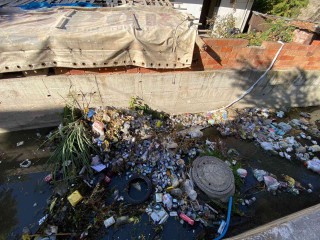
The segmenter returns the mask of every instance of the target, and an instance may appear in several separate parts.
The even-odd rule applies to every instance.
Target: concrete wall
[[[303,210],[292,214],[264,225],[248,231],[244,233],[234,237],[227,239],[234,240],[297,240],[303,239],[314,240],[319,240],[319,232],[320,210],[320,204],[319,204]]]
[[[249,13],[250,15],[251,8],[253,4],[253,0],[237,0],[233,1],[227,0],[221,0],[221,3],[219,7],[216,11],[216,14],[217,18],[222,18],[230,14],[232,14],[235,19],[235,27],[240,29],[241,33],[242,32],[248,19]]]
[[[174,4],[175,7],[179,7],[185,9],[187,10],[182,10],[182,12],[186,12],[192,15],[196,18],[200,18],[203,2],[203,0],[183,0],[178,2],[182,4]],[[197,19],[195,22],[199,22]]]
[[[109,105],[127,107],[132,96],[141,96],[151,107],[172,113],[197,112],[207,111],[226,105],[238,97],[256,81],[263,72],[248,70],[232,70],[198,71],[159,73],[111,74],[59,75],[47,76],[33,76],[21,78],[8,78],[0,79],[0,132],[48,126],[59,123],[59,114],[67,101],[71,99],[70,94],[76,97],[82,105],[103,106]],[[252,106],[259,106],[275,108],[285,108],[289,106],[303,106],[320,105],[320,71],[304,71],[298,69],[289,71],[271,72],[252,92],[236,105],[237,107]]]

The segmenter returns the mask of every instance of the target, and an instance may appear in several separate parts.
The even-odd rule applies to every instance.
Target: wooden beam
[[[196,37],[196,43],[200,50],[201,51],[205,51],[207,49],[207,45],[206,44],[198,34]]]

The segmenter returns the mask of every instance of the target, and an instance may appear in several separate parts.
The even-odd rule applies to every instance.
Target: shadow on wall
[[[310,71],[306,71],[300,68],[291,68],[291,69],[280,71],[271,71],[267,73],[248,95],[234,105],[234,107],[253,106],[280,109],[286,110],[292,107],[304,107],[320,105],[320,72]],[[242,59],[237,61],[244,67],[241,69],[234,69],[235,79],[238,80],[233,82],[232,87],[236,89],[240,89],[242,92],[236,96],[238,97],[242,95],[241,94],[248,90],[262,75],[266,71],[257,69],[257,65],[250,63],[249,60]],[[255,63],[263,62],[266,66],[270,65],[271,61],[255,59]]]

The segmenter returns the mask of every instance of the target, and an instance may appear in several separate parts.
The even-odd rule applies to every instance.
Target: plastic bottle
[[[193,186],[192,182],[188,179],[184,182],[184,189],[188,196],[192,201],[196,200],[197,196],[197,194],[193,187]]]

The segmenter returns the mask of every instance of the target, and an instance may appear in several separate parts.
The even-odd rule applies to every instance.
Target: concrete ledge
[[[242,70],[222,70],[179,72],[158,73],[114,74],[59,75],[47,76],[32,76],[20,78],[0,78],[0,132],[11,131],[48,126],[58,123],[61,117],[55,113],[60,112],[66,103],[74,98],[83,106],[107,106],[128,107],[131,96],[138,96],[144,99],[147,104],[153,108],[170,113],[186,113],[203,112],[216,109],[227,105],[243,94],[264,72],[248,69]],[[284,109],[291,107],[303,107],[320,105],[320,71],[306,71],[297,68],[296,70],[271,72],[257,84],[251,93],[247,95],[234,106],[239,108],[251,106]]]
[[[320,229],[320,204],[314,206],[295,213],[282,218],[254,229],[234,237],[228,239],[233,240],[274,240],[299,240],[303,239],[310,240],[316,240],[320,239],[319,231]]]

